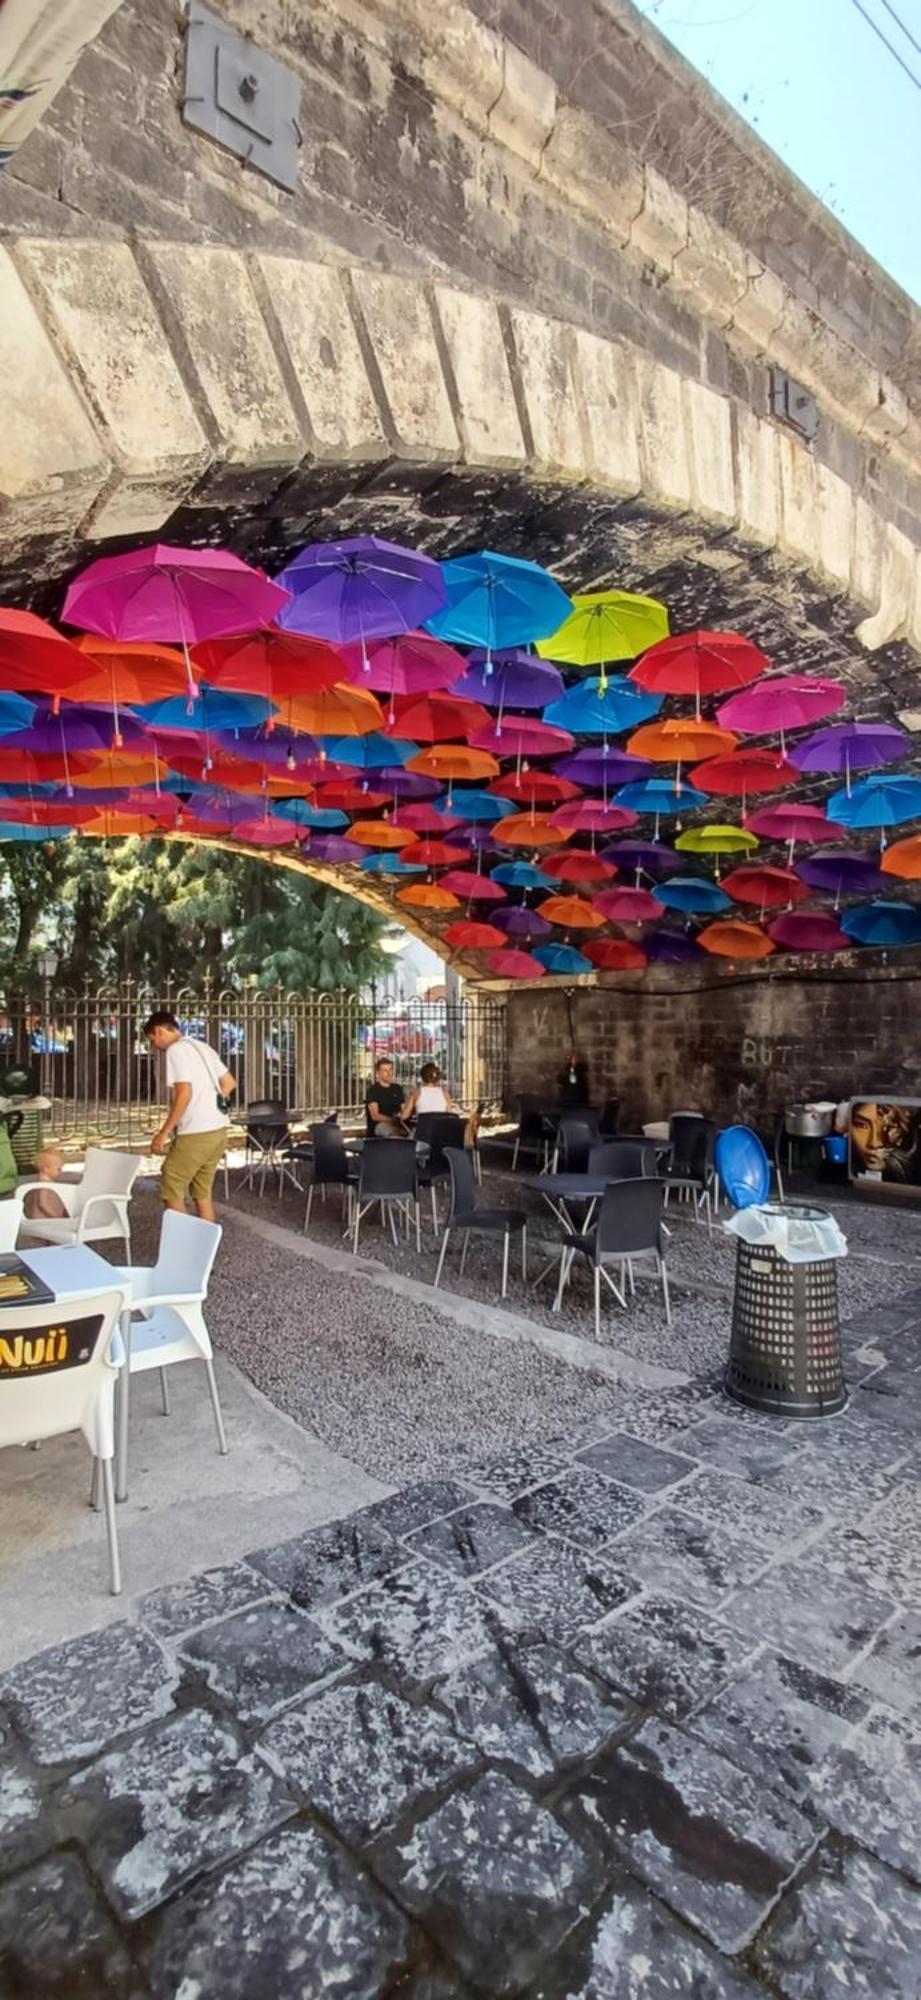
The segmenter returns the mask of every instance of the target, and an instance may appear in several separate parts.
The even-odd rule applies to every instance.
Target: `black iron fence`
[[[171,1008],[186,1031],[218,1048],[237,1079],[237,1101],[241,1108],[259,1099],[279,1099],[301,1120],[336,1112],[349,1117],[360,1112],[375,1061],[384,1054],[392,1059],[398,1081],[414,1081],[424,1060],[435,1060],[460,1103],[500,1105],[505,1097],[507,1070],[504,1003],[495,996],[466,991],[460,999],[379,1003],[340,995],[298,994],[249,986],[219,987],[206,977],[200,986],[143,987],[130,980],[77,993],[47,986],[40,993],[8,992],[0,1009],[0,1096],[4,1088],[2,1072],[16,1064],[30,1067],[37,1092],[51,1100],[45,1124],[59,1139],[99,1138],[136,1144],[152,1133],[164,1111],[163,1065],[141,1035],[142,1022],[155,1007]]]

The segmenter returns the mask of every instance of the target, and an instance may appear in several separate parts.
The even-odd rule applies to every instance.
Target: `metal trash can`
[[[789,1417],[809,1419],[840,1413],[848,1403],[841,1348],[836,1262],[834,1256],[814,1260],[790,1261],[768,1243],[755,1243],[738,1238],[730,1354],[724,1377],[725,1392],[734,1400],[752,1408]],[[801,1204],[767,1204],[762,1212],[790,1222],[816,1223],[832,1220],[824,1210]]]

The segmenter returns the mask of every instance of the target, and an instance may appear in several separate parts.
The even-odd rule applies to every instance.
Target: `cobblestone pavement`
[[[844,1334],[853,1397],[844,1417],[811,1427],[745,1413],[722,1401],[711,1377],[655,1392],[625,1387],[616,1406],[540,1441],[518,1439],[447,1477],[413,1484],[353,1516],[144,1600],[140,1616],[38,1656],[0,1681],[0,1994],[3,2000],[314,2000],[450,2000],[450,1996],[526,1994],[536,2000],[723,2000],[770,1994],[797,2000],[917,2000],[921,1990],[921,1449],[921,1290],[867,1311]]]

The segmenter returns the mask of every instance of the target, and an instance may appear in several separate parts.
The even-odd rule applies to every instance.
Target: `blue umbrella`
[[[205,733],[212,733],[257,727],[267,721],[275,711],[274,705],[262,696],[218,689],[201,682],[193,702],[183,694],[136,707],[132,712],[148,728]]]
[[[840,920],[842,930],[861,945],[886,948],[921,944],[921,907],[907,903],[880,901],[872,901],[854,906],[843,914]]]
[[[825,805],[828,819],[845,826],[883,829],[921,816],[921,779],[906,775],[882,775],[857,782],[849,792],[846,788],[833,794]],[[885,835],[883,831],[880,844],[885,847]]]
[[[403,861],[398,853],[389,852],[367,854],[361,861],[359,865],[364,872],[393,876],[425,872],[424,864],[411,864]]]
[[[615,802],[639,814],[654,814],[657,820],[661,817],[677,817],[682,813],[704,805],[708,802],[705,795],[685,782],[679,788],[673,781],[662,779],[649,779],[624,785],[615,793]]]
[[[506,887],[525,889],[538,888],[552,889],[557,886],[554,881],[533,864],[522,861],[500,863],[490,871],[492,879]]]
[[[483,648],[489,659],[496,651],[523,646],[556,630],[571,609],[570,599],[552,577],[536,563],[487,551],[443,563],[441,571],[447,598],[446,606],[425,619],[426,628],[439,638]]]
[[[668,908],[690,913],[714,914],[731,906],[731,899],[719,886],[707,879],[684,876],[669,877],[655,887],[656,898]]]
[[[416,742],[386,737],[379,732],[372,732],[365,736],[319,739],[329,764],[345,765],[364,770],[382,771],[394,766],[402,766],[419,751]]]
[[[534,957],[544,966],[546,971],[559,974],[572,974],[591,973],[594,969],[592,962],[576,949],[567,945],[550,943],[534,947]]]
[[[36,704],[15,693],[3,692],[0,696],[0,735],[4,736],[28,728],[32,722],[36,712]]]
[[[303,828],[321,831],[336,831],[348,825],[348,816],[342,811],[330,808],[320,808],[309,805],[305,800],[294,798],[273,801],[272,816],[288,820]]]
[[[456,789],[453,794],[453,801],[449,802],[447,794],[441,799],[434,801],[435,810],[466,821],[492,824],[516,811],[515,803],[479,790]]]
[[[61,789],[57,780],[0,784],[0,798],[37,798],[43,796],[53,796]],[[60,796],[64,796],[63,789]]]
[[[66,826],[56,825],[44,827],[0,821],[0,843],[35,844],[61,839],[72,833],[73,829]]]
[[[658,713],[662,706],[663,696],[649,693],[618,674],[610,678],[603,684],[600,676],[588,677],[569,689],[562,698],[546,707],[544,720],[574,733],[607,736],[634,728]]]

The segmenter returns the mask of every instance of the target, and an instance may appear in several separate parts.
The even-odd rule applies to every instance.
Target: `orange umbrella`
[[[732,752],[736,747],[738,739],[733,733],[709,721],[680,717],[674,717],[642,726],[629,737],[626,747],[628,752],[655,762],[686,764]]]
[[[86,674],[67,694],[67,700],[77,697],[84,702],[111,703],[115,738],[119,735],[118,707],[147,703],[185,693],[188,685],[186,666],[181,652],[165,645],[143,642],[125,642],[87,633],[79,636],[74,642],[80,652],[86,656]]]
[[[565,845],[568,839],[567,831],[553,825],[546,816],[532,813],[511,814],[492,830],[497,844],[538,848]]]
[[[396,900],[411,907],[433,910],[446,910],[460,907],[460,899],[447,890],[434,883],[416,883],[396,891]]]
[[[405,768],[411,773],[446,781],[462,779],[478,780],[498,777],[500,769],[498,761],[491,755],[483,751],[472,750],[465,745],[452,743],[435,743],[409,760]]]
[[[607,971],[640,969],[648,963],[646,955],[638,946],[623,939],[600,939],[587,941],[583,947],[585,954],[597,969]]]
[[[143,814],[103,810],[98,811],[94,819],[81,827],[80,832],[84,837],[101,838],[130,837],[134,836],[147,837],[163,832],[162,825],[153,817]]]
[[[593,929],[602,927],[605,919],[589,902],[577,896],[552,896],[538,906],[538,914],[548,922],[570,929]]]
[[[428,839],[413,839],[411,843],[406,845],[403,854],[403,858],[408,864],[426,867],[448,867],[461,864],[468,859],[467,849],[441,841]]]
[[[755,960],[765,958],[774,952],[775,946],[773,942],[759,926],[742,920],[718,920],[704,928],[698,935],[697,943],[710,953],[734,959]]]
[[[348,830],[348,838],[363,846],[376,849],[398,850],[414,843],[414,836],[411,830],[395,826],[390,821],[382,820],[357,820]]]
[[[280,713],[274,718],[274,726],[279,726],[283,721],[296,730],[315,736],[362,736],[383,728],[384,718],[379,702],[370,691],[339,683],[332,687],[294,698],[281,704]]]
[[[810,891],[797,874],[787,868],[758,863],[736,867],[722,882],[723,891],[736,901],[756,904],[763,908],[780,908],[803,901]]]
[[[880,862],[882,871],[905,880],[921,879],[921,835],[914,835],[896,842],[886,850]]]

